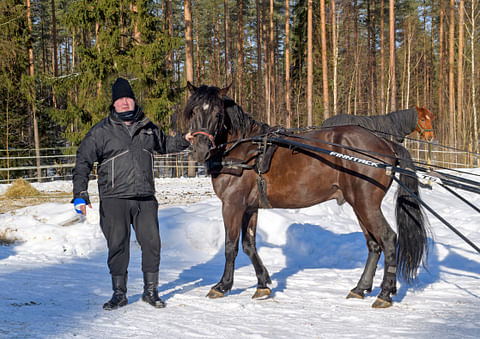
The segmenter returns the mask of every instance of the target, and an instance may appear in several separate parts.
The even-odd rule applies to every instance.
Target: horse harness
[[[214,157],[207,161],[207,169],[208,173],[213,175],[224,174],[228,174],[237,176],[241,176],[244,170],[254,170],[257,174],[257,186],[259,194],[259,208],[273,208],[268,200],[266,192],[267,188],[267,184],[263,176],[263,174],[267,173],[270,169],[271,162],[274,154],[278,147],[279,146],[269,141],[269,137],[276,133],[275,130],[264,135],[260,141],[254,141],[252,142],[258,146],[248,151],[244,160],[236,159],[238,158],[228,157],[228,154],[242,142],[242,140],[237,141],[221,154],[223,160],[219,161]],[[253,160],[254,160],[254,164],[248,164]]]
[[[272,208],[267,196],[267,183],[262,175],[269,171],[273,156],[279,145],[270,139],[273,137],[293,137],[305,140],[311,140],[311,138],[303,137],[282,128],[273,128],[256,140],[248,139],[241,139],[236,141],[229,147],[220,153],[222,158],[219,162],[217,157],[213,157],[207,161],[207,170],[210,175],[227,174],[241,176],[244,170],[254,170],[257,174],[257,187],[259,194],[259,208]],[[248,151],[244,160],[228,157],[229,153],[240,144],[247,141],[251,142],[258,146]],[[386,143],[388,147],[398,159],[398,154],[390,143],[391,141]],[[342,146],[329,142],[323,141],[323,143],[335,146]],[[373,155],[382,155],[375,152],[367,152]],[[392,172],[387,172],[387,175],[392,175]],[[248,164],[253,160],[255,160],[253,164]],[[356,148],[350,150],[358,151]],[[380,138],[386,141],[388,139]],[[351,148],[343,146],[346,149]],[[225,145],[221,145],[223,148]]]

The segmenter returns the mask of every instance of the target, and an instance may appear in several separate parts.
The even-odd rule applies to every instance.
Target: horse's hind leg
[[[372,243],[367,239],[369,250],[369,254],[364,273],[359,282],[360,288],[367,287],[371,287],[376,264],[380,255],[381,250],[383,250],[385,259],[384,262],[384,274],[381,286],[381,291],[372,307],[377,308],[385,308],[391,306],[392,300],[390,296],[396,294],[396,235],[385,219],[379,207],[376,211],[366,210],[364,214],[356,213],[361,223],[362,229],[366,229],[371,238]],[[380,249],[375,250],[375,242]],[[362,278],[365,278],[365,282],[362,282]],[[377,250],[378,256],[374,254]],[[372,254],[371,248],[374,250]]]
[[[258,281],[257,289],[252,298],[258,298],[271,295],[271,291],[267,284],[271,284],[271,280],[269,274],[257,252],[256,245],[256,233],[258,210],[251,212],[246,212],[244,215],[244,219],[242,222],[242,245],[244,253],[249,257],[254,267]]]
[[[391,306],[392,302],[391,295],[395,295],[397,293],[396,284],[397,265],[396,260],[396,247],[397,237],[395,232],[390,227],[383,217],[385,227],[381,235],[381,243],[384,253],[384,274],[381,286],[381,291],[376,300],[371,307],[378,308],[385,308]]]
[[[363,299],[366,291],[367,293],[371,292],[373,284],[373,279],[377,268],[377,264],[381,254],[381,249],[378,244],[364,228],[362,225],[367,242],[368,251],[368,255],[364,270],[360,279],[356,287],[351,290],[347,296],[347,298],[356,298]]]

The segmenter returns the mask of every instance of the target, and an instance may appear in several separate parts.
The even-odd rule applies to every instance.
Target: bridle
[[[190,134],[194,137],[198,135],[203,135],[207,136],[210,141],[211,141],[213,148],[216,148],[215,139],[215,137],[211,134],[207,132],[201,131],[197,131]]]
[[[433,129],[427,129],[422,127],[418,121],[418,118],[417,121],[416,128],[418,132],[419,132],[421,136],[422,135],[426,132],[433,132]]]
[[[222,111],[217,113],[217,120],[214,131],[214,134],[211,134],[206,128],[202,128],[199,130],[190,133],[194,137],[199,135],[203,135],[205,136],[209,139],[212,144],[212,150],[217,148],[217,146],[215,142],[215,140],[219,132],[221,127],[224,123],[225,115],[224,106],[224,102],[222,99]]]

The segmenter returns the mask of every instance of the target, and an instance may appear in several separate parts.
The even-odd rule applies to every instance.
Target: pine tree
[[[49,114],[57,123],[67,128],[64,137],[74,144],[78,144],[90,127],[108,115],[111,102],[111,85],[117,77],[121,76],[130,80],[138,102],[151,119],[168,129],[169,106],[178,98],[177,91],[173,91],[166,62],[168,54],[180,45],[180,39],[169,37],[163,28],[163,23],[158,15],[158,2],[149,0],[128,1],[106,0],[89,1],[83,0],[72,3],[65,21],[70,32],[75,35],[75,40],[79,42],[75,49],[78,55],[78,61],[72,73],[54,80],[58,95],[63,94],[67,103],[65,108],[59,110],[51,109]]]
[[[23,1],[21,0],[5,0],[0,3],[0,150],[0,156],[5,157],[9,157],[9,148],[21,147],[28,143],[28,118],[25,97],[27,90],[27,85],[26,77],[28,66],[28,52],[26,48],[29,37]],[[15,166],[15,162],[5,159],[0,161],[0,166],[3,168]],[[9,177],[9,172],[2,172],[0,174],[0,179],[5,179]]]
[[[0,131],[0,148],[4,150],[7,146],[12,147],[25,146],[29,139],[25,136],[28,123],[26,104],[24,99],[27,88],[26,76],[28,67],[28,52],[26,47],[29,38],[23,0],[7,0],[0,3]]]

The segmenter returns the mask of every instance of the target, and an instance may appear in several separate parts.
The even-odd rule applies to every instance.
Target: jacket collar
[[[131,123],[135,125],[133,134],[135,134],[137,130],[143,127],[148,124],[150,120],[143,112],[141,108],[142,107],[136,106],[136,109],[140,111],[138,115],[139,119],[135,121],[131,121],[133,122]],[[114,111],[113,104],[110,108],[109,120],[115,125],[121,125],[126,127],[125,122],[118,118],[115,113]]]

